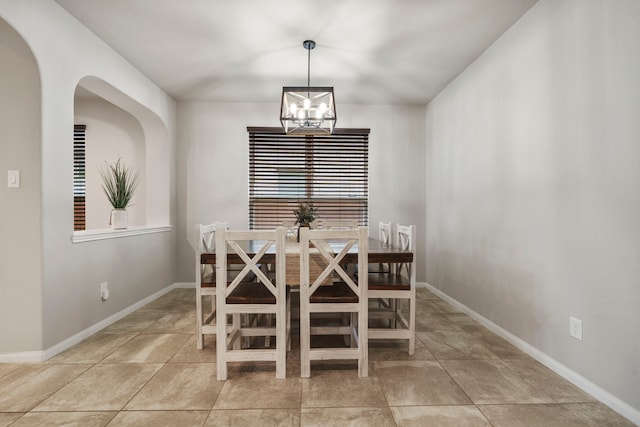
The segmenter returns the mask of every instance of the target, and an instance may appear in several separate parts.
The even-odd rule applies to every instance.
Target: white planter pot
[[[111,211],[111,225],[113,230],[122,229],[126,229],[128,225],[128,215],[126,209],[115,209]]]

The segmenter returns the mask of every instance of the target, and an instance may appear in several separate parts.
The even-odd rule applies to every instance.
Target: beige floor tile
[[[557,404],[529,404],[527,405],[481,405],[479,408],[494,427],[572,427],[585,426],[584,422],[568,410]]]
[[[172,327],[169,332],[173,333],[186,334],[194,334],[196,329],[196,317],[195,312],[191,312],[181,317]]]
[[[279,408],[300,408],[301,402],[301,378],[275,379],[275,372],[250,372],[244,373],[234,372],[234,376],[225,381],[224,385],[214,405],[214,409],[256,409]]]
[[[257,361],[255,362],[234,362],[229,364],[229,376],[232,378],[236,378],[240,375],[245,375],[249,373],[256,373],[258,372],[267,373],[272,376],[275,376],[275,362]],[[286,364],[286,378],[300,378],[300,361],[287,357]]]
[[[369,408],[309,408],[301,410],[301,426],[310,427],[318,426],[319,427],[345,426],[356,427],[369,427],[374,426],[379,427],[392,426],[396,426],[393,416],[388,408]]]
[[[222,381],[217,381],[216,376],[215,364],[189,363],[185,364],[171,363],[162,367],[157,373],[138,393],[126,406],[125,410],[211,410],[216,399],[223,385]]]
[[[23,413],[1,413],[0,411],[0,427],[6,427],[10,425],[16,420],[22,416],[23,416]]]
[[[417,406],[395,407],[390,408],[398,426],[401,427],[418,427],[427,426],[450,427],[489,427],[490,424],[478,409],[472,405],[458,405],[456,406]]]
[[[149,327],[162,316],[162,312],[139,310],[126,316],[100,331],[100,333],[117,333],[115,334],[124,333],[137,333]]]
[[[262,427],[298,427],[300,424],[300,409],[251,409],[247,410],[213,410],[203,427],[226,427],[230,426],[237,427],[253,427],[258,425]]]
[[[499,357],[504,359],[527,358],[531,357],[502,338],[482,326],[480,329],[475,331],[479,341],[486,347]]]
[[[39,405],[33,410],[38,412],[55,411],[105,411],[120,410],[147,382],[163,365],[157,364],[97,364]]]
[[[145,311],[154,311],[165,314],[169,312],[187,312],[195,307],[195,289],[191,289],[192,294],[190,296],[186,295],[166,295],[157,299],[146,305],[143,309]]]
[[[358,362],[354,359],[339,359],[333,360],[319,360],[311,361],[311,379],[318,373],[326,371],[341,371],[344,376],[358,378]],[[373,362],[369,362],[369,375],[372,376],[371,371]]]
[[[419,301],[434,300],[439,300],[440,298],[435,294],[429,290],[425,288],[417,288],[416,291],[416,300]]]
[[[473,319],[469,316],[463,313],[449,313],[445,314],[446,318],[462,328],[464,330],[471,328],[485,328],[481,324]]]
[[[58,365],[37,364],[33,365],[25,365],[12,371],[0,378],[0,412],[26,412],[62,388],[88,369],[90,365],[75,364],[71,365]]]
[[[440,362],[471,399],[477,404],[541,403],[554,403],[553,399],[542,391],[527,382],[511,369],[501,360],[445,360]]]
[[[470,404],[470,400],[467,396],[438,362],[430,361],[395,361],[391,362],[373,362],[374,375],[379,378],[384,393],[390,406],[427,405]]]
[[[416,339],[414,355],[409,355],[408,350],[408,340],[369,340],[369,361],[375,361],[411,360],[435,360],[434,356],[429,351],[425,345],[420,340]]]
[[[294,319],[292,349],[287,355],[287,380],[276,380],[274,362],[231,363],[228,381],[219,383],[215,378],[215,336],[206,336],[205,350],[195,350],[195,289],[176,289],[49,361],[38,364],[0,364],[0,426],[78,425],[141,426],[225,426],[372,425],[446,425],[464,426],[487,425],[490,415],[495,426],[573,426],[633,426],[629,422],[600,402],[596,402],[515,347],[425,289],[417,289],[417,323],[419,334],[414,357],[408,355],[406,341],[376,340],[371,342],[369,378],[358,379],[356,361],[314,361],[311,379],[300,379],[298,327]],[[459,357],[488,357],[492,359],[456,359]],[[479,407],[472,405],[471,398],[483,404]],[[106,359],[129,363],[106,363]],[[146,365],[131,362],[154,361]]]
[[[127,427],[138,426],[142,427],[146,426],[159,427],[201,427],[205,421],[209,413],[208,411],[120,411],[109,424],[109,427]]]
[[[195,289],[192,287],[188,287],[184,288],[178,288],[174,289],[168,293],[163,296],[178,300],[193,301],[195,297]]]
[[[102,360],[102,363],[162,363],[166,362],[178,352],[189,338],[189,336],[176,334],[140,334],[133,338],[118,349]]]
[[[116,412],[45,412],[41,413],[27,413],[15,423],[11,427],[52,427],[56,426],[75,427],[99,427],[106,426],[109,421],[115,416]]]
[[[0,377],[1,377],[16,369],[24,365],[18,364],[12,364],[0,363]]]
[[[141,333],[150,333],[155,334],[170,333],[173,326],[177,321],[186,316],[186,314],[179,312],[169,312],[164,314],[156,320],[148,327],[144,329]],[[194,324],[194,328],[189,332],[193,332],[195,328],[195,322]]]
[[[416,333],[417,337],[438,360],[457,359],[498,359],[498,357],[479,341],[476,335],[462,331],[445,331],[440,330],[432,332],[426,332]]]
[[[530,358],[505,360],[505,363],[527,381],[553,398],[558,402],[564,403],[575,402],[593,402],[595,399],[535,360]]]
[[[48,363],[96,363],[123,345],[135,336],[135,334],[95,334],[78,344],[50,359]]]
[[[429,311],[422,311],[418,308],[416,311],[416,331],[421,332],[429,332],[437,330],[448,330],[461,331],[462,329],[459,325],[447,318],[446,315]]]
[[[316,371],[312,378],[306,378],[302,379],[302,408],[317,407],[380,407],[387,406],[386,400],[378,381],[376,377],[360,378],[355,375],[345,375],[343,371]]]
[[[433,299],[425,303],[431,307],[434,312],[445,314],[462,313],[459,309],[450,304],[443,300],[439,299]]]
[[[205,335],[204,343],[204,347],[201,351],[196,348],[196,336],[193,334],[169,361],[171,363],[216,363],[216,340],[215,335]]]
[[[598,427],[602,426],[613,427],[632,427],[635,425],[602,403],[598,402],[594,402],[592,403],[572,403],[560,405],[567,409],[582,420],[588,427]]]

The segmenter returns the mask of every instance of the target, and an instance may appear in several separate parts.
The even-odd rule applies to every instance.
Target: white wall
[[[279,104],[258,103],[254,104],[231,103],[180,102],[178,106],[178,188],[179,274],[180,280],[194,280],[194,253],[192,247],[196,240],[195,236],[197,224],[228,220],[232,228],[248,228],[248,141],[247,126],[279,126],[278,116]],[[421,106],[402,106],[380,105],[372,106],[339,104],[338,127],[370,128],[369,165],[369,212],[370,234],[377,237],[377,225],[380,220],[417,225],[419,231],[425,225],[425,195],[424,138],[425,107]],[[424,259],[424,242],[421,238],[418,244],[418,259]],[[424,263],[418,263],[418,280],[424,280]],[[278,98],[279,91],[274,90],[274,99]]]
[[[0,353],[7,350],[10,341],[22,349],[35,349],[40,345],[42,332],[42,316],[40,292],[42,256],[40,246],[41,183],[40,178],[40,90],[39,76],[34,58],[24,40],[4,21],[0,19],[0,99]],[[7,188],[7,170],[21,170],[21,188]],[[2,101],[7,99],[13,99],[10,103]]]
[[[86,230],[109,228],[110,213],[112,208],[102,189],[102,179],[99,171],[106,169],[106,163],[113,164],[120,158],[124,165],[139,174],[139,183],[131,204],[127,209],[129,226],[146,225],[146,163],[144,134],[141,125],[131,114],[108,102],[100,99],[92,100],[75,99],[75,124],[86,124]]]
[[[40,210],[35,218],[28,220],[28,227],[42,229],[34,242],[16,241],[14,250],[36,256],[21,260],[27,271],[39,273],[29,286],[1,303],[8,306],[24,304],[24,300],[42,303],[38,313],[19,323],[14,319],[0,324],[0,353],[38,352],[49,348],[175,282],[175,232],[72,244],[70,238],[73,231],[73,155],[74,91],[80,81],[87,82],[86,87],[116,105],[130,112],[141,123],[147,144],[146,164],[154,164],[154,170],[147,173],[147,223],[166,224],[172,220],[175,192],[175,103],[152,82],[51,0],[0,0],[0,16],[22,37],[33,53],[40,77],[41,117],[33,113],[28,122],[39,128],[40,142],[38,157],[42,162],[33,172],[24,176],[25,182],[40,181]],[[104,281],[110,283],[111,297],[108,302],[100,302],[98,285]],[[1,108],[12,108],[19,96],[0,98]],[[11,216],[0,210],[0,224]],[[20,339],[12,338],[18,333],[30,335]],[[36,258],[39,250],[43,259]],[[27,203],[20,208],[29,209]]]
[[[427,278],[428,282],[633,407],[640,411],[640,48],[640,2],[628,0],[542,0],[429,104],[427,110]],[[583,320],[584,341],[576,340],[568,336],[569,315]]]

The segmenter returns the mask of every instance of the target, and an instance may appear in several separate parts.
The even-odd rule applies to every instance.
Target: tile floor
[[[404,343],[375,341],[370,344],[370,378],[358,379],[355,362],[313,364],[311,379],[299,378],[299,353],[295,349],[288,355],[287,379],[276,381],[273,364],[234,365],[227,381],[217,382],[215,371],[215,338],[207,337],[205,350],[196,350],[195,335],[194,289],[176,289],[50,360],[36,364],[0,364],[0,426],[231,426],[397,426],[628,426],[632,424],[425,289],[418,290],[418,330],[415,356],[408,356]]]

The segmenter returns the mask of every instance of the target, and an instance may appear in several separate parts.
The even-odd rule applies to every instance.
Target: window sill
[[[81,231],[76,231],[70,236],[73,244],[91,241],[110,239],[142,235],[158,233],[169,232],[173,229],[173,225],[167,225],[163,226],[133,226],[122,230],[100,229]]]

